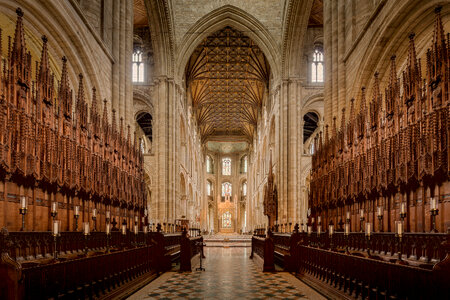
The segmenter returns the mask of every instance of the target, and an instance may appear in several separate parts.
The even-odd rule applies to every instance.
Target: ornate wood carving
[[[397,76],[395,56],[391,59],[389,78],[383,97],[380,90],[378,72],[374,76],[373,95],[367,104],[365,89],[362,88],[359,112],[355,114],[352,99],[350,119],[345,126],[344,111],[340,130],[336,130],[336,121],[333,122],[331,138],[326,127],[325,142],[321,136],[315,140],[317,150],[312,159],[310,205],[314,211],[336,221],[344,219],[344,207],[352,211],[352,215],[356,215],[357,207],[353,204],[360,203],[359,208],[365,208],[366,215],[375,223],[375,206],[383,205],[390,212],[389,202],[406,201],[409,207],[416,204],[411,197],[411,193],[418,194],[419,188],[423,190],[430,189],[431,197],[438,196],[438,201],[443,202],[446,188],[438,188],[444,185],[448,187],[449,163],[449,85],[450,67],[449,52],[450,38],[444,34],[439,8],[437,8],[432,44],[426,55],[426,75],[423,79],[420,64],[416,56],[414,34],[410,35],[407,65],[402,74],[402,82]],[[423,231],[425,226],[425,209],[416,218],[424,218],[420,221]],[[448,221],[448,211],[443,217],[444,223]],[[411,225],[409,219],[406,224]]]
[[[43,37],[42,53],[33,81],[31,71],[31,55],[26,46],[24,34],[23,13],[20,7],[17,11],[17,21],[14,39],[8,48],[7,59],[3,61],[3,68],[0,74],[0,171],[5,182],[13,182],[19,186],[38,187],[45,191],[116,206],[120,206],[132,210],[143,210],[146,204],[146,196],[143,169],[143,157],[138,148],[136,135],[132,141],[129,126],[126,134],[122,119],[118,131],[114,110],[112,124],[108,120],[106,99],[103,108],[103,113],[101,117],[95,87],[92,92],[92,104],[89,106],[85,96],[83,77],[80,73],[74,110],[72,109],[73,97],[68,77],[67,59],[62,57],[62,75],[58,85],[55,85],[55,75],[50,71],[47,38]]]
[[[274,177],[272,163],[272,158],[270,155],[268,178],[264,193],[264,215],[268,216],[269,223],[269,227],[275,226],[275,221],[277,221],[278,204],[277,201],[277,188],[274,182]]]

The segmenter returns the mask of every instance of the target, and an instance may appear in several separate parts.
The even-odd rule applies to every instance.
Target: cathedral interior
[[[0,0],[0,299],[449,299],[450,289],[450,0],[246,0]]]

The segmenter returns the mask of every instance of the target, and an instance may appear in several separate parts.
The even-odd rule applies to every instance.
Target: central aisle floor
[[[291,274],[285,272],[271,273],[263,273],[250,258],[250,248],[211,248],[205,247],[205,253],[206,259],[203,260],[203,265],[206,271],[197,271],[181,273],[177,272],[167,272],[129,298],[133,300],[138,299],[326,299]]]

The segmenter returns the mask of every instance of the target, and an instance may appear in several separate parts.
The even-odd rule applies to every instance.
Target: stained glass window
[[[311,72],[311,81],[315,83],[321,83],[324,81],[323,74],[323,54],[321,50],[322,49],[316,48],[313,55],[313,61],[311,64],[312,67]]]
[[[222,195],[223,197],[230,196],[231,198],[232,190],[232,184],[229,182],[225,182],[223,183],[222,184]]]
[[[142,54],[141,50],[137,50],[133,53],[132,62],[132,81],[137,83],[141,83],[144,82],[144,64],[142,60]]]
[[[231,225],[231,213],[227,211],[228,212],[225,212],[222,216],[222,228],[229,228],[233,227]]]
[[[231,175],[231,159],[229,158],[223,158],[222,161],[222,175],[228,176],[226,175]]]

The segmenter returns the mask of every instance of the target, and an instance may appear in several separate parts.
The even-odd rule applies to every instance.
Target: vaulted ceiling
[[[308,27],[323,27],[323,0],[314,0],[311,10],[311,11],[308,23]]]
[[[192,100],[192,104],[203,142],[205,142],[212,137],[223,136],[232,136],[239,140],[252,141],[256,127],[258,118],[262,105],[264,95],[268,85],[270,74],[270,67],[263,53],[251,39],[241,32],[230,27],[226,27],[221,30],[209,36],[196,48],[189,61],[186,68],[186,81]]]

